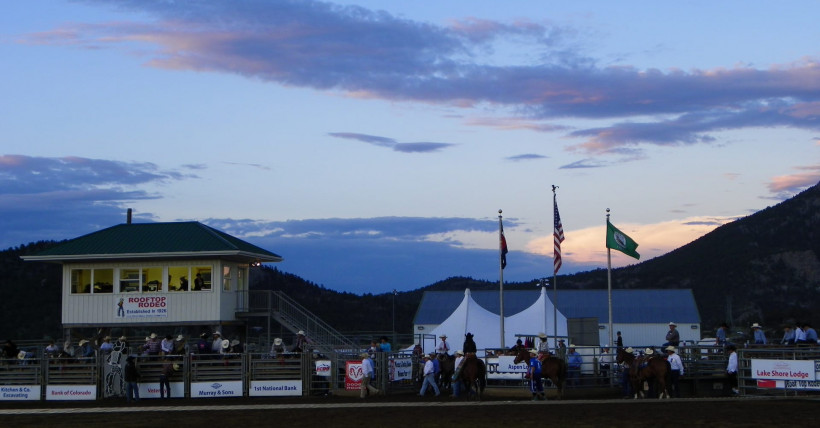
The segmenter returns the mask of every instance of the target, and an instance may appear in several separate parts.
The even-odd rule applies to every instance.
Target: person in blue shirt
[[[530,359],[528,365],[528,374],[530,382],[530,388],[532,395],[532,401],[539,399],[545,399],[545,397],[542,379],[542,369],[541,362],[537,357],[538,350],[534,349],[529,349]]]
[[[568,348],[567,358],[568,368],[568,384],[575,385],[579,385],[580,371],[583,360],[580,354],[576,350],[574,344],[570,344]]]
[[[813,329],[809,323],[803,323],[803,329],[805,336],[805,344],[817,345],[818,341],[818,336],[817,332]]]
[[[392,348],[386,336],[382,336],[381,338],[381,342],[379,345],[381,352],[391,352]]]
[[[725,347],[727,344],[727,333],[728,327],[727,323],[723,322],[718,328],[716,334],[716,346],[720,346]]]
[[[752,326],[753,331],[754,343],[757,344],[767,344],[767,341],[764,333],[761,326],[757,323],[754,323]]]
[[[795,332],[790,325],[786,325],[785,327],[784,325],[784,335],[781,341],[781,344],[788,345],[793,345],[795,342]]]

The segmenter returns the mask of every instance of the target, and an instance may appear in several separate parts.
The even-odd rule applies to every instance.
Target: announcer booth
[[[116,334],[131,336],[145,332],[182,333],[179,327],[187,327],[188,333],[226,328],[239,334],[243,321],[235,315],[247,306],[248,271],[250,266],[265,262],[281,262],[280,256],[198,222],[151,223],[133,224],[128,222],[79,237],[33,255],[23,256],[23,260],[61,263],[63,267],[62,298],[62,324],[68,338],[76,328],[114,329]]]

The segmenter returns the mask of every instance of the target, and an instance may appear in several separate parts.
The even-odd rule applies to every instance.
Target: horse
[[[541,354],[538,357],[542,364],[542,368],[541,375],[543,379],[549,379],[557,389],[557,399],[561,399],[563,395],[565,383],[568,376],[568,368],[567,363],[562,359],[551,355]],[[522,362],[529,362],[530,358],[529,350],[521,348],[518,352],[514,360],[514,364],[518,364]]]
[[[454,361],[455,357],[445,353],[437,354],[437,359],[439,363],[440,372],[437,381],[440,389],[446,390],[451,388],[452,377],[455,371]]]
[[[647,355],[636,358],[633,354],[627,352],[622,349],[618,349],[617,364],[626,363],[629,367],[630,381],[635,395],[634,398],[639,398],[639,394],[644,397],[643,388],[644,381],[651,382],[658,394],[658,399],[670,398],[668,387],[671,383],[671,367],[668,361],[662,356]]]
[[[461,364],[461,369],[459,375],[459,379],[462,386],[462,393],[468,396],[473,394],[472,387],[475,387],[475,398],[479,401],[486,385],[486,366],[483,360],[477,358],[475,354],[471,353],[464,358]]]

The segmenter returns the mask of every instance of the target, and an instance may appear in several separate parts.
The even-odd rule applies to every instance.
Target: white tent
[[[558,338],[568,336],[567,323],[567,318],[558,310],[554,315],[553,311],[555,307],[552,301],[547,295],[546,288],[542,287],[540,295],[537,301],[528,308],[516,314],[505,318],[505,343],[514,344],[516,340],[515,335],[517,334],[533,336],[541,332],[545,333],[550,339],[549,341],[551,348],[555,345],[553,337],[555,336],[554,321],[557,315],[557,332]]]
[[[450,345],[451,353],[462,348],[465,334],[469,332],[473,334],[478,349],[493,348],[500,348],[500,317],[484,308],[474,301],[470,294],[470,290],[466,288],[463,300],[450,316],[430,332],[437,338],[443,334],[447,334]],[[553,303],[547,296],[543,287],[539,298],[528,308],[516,314],[505,318],[505,346],[509,347],[516,343],[516,334],[535,335],[539,332],[544,332],[549,336],[553,336]],[[567,318],[558,311],[558,336],[567,336]]]
[[[499,316],[485,309],[475,302],[470,295],[470,290],[466,288],[463,300],[450,316],[431,332],[437,338],[443,334],[448,336],[447,340],[450,345],[451,353],[462,348],[463,343],[466,333],[472,333],[478,349],[491,348],[498,348],[500,340],[500,321]]]

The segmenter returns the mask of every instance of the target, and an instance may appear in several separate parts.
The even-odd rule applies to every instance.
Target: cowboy
[[[375,374],[373,363],[368,352],[364,352],[359,355],[362,359],[362,372],[363,376],[361,381],[360,390],[360,398],[364,399],[367,394],[378,395],[382,395],[382,391],[370,384],[371,380],[373,379]]]
[[[622,366],[622,380],[621,378],[623,397],[630,397],[632,394],[632,386],[630,380],[630,365],[627,359],[623,359]],[[634,356],[634,349],[630,347],[623,350],[624,353]]]
[[[455,353],[456,357],[454,365],[455,369],[454,373],[452,377],[452,382],[453,394],[450,398],[458,398],[459,396],[461,384],[460,379],[460,373],[461,367],[465,358],[465,353],[461,350],[457,350]]]
[[[570,344],[568,348],[567,358],[568,368],[568,372],[570,383],[574,385],[578,385],[580,376],[580,372],[583,361],[581,355],[577,352],[574,344]]]
[[[538,345],[538,349],[540,353],[548,354],[549,352],[549,346],[547,340],[547,336],[544,332],[540,332],[539,331],[538,336],[540,340]]]
[[[475,341],[474,343],[473,334],[468,332],[465,336],[465,340],[463,344],[463,351],[466,355],[473,354],[477,353],[477,347]]]
[[[682,361],[680,357],[676,352],[676,348],[672,346],[668,346],[666,349],[668,355],[667,360],[669,362],[671,370],[671,379],[672,387],[677,398],[680,398],[679,383],[679,379],[684,373],[684,367]]]
[[[447,337],[446,333],[439,336],[441,340],[437,346],[436,347],[436,353],[439,354],[448,354],[449,356],[450,347],[448,343],[446,341]]]
[[[662,346],[666,347],[667,346],[678,346],[680,341],[680,335],[676,328],[677,324],[671,321],[668,325],[670,330],[667,333],[665,338],[666,342]]]
[[[753,331],[754,343],[757,344],[767,344],[767,340],[765,334],[762,329],[762,327],[757,323],[753,323],[751,327]]]
[[[433,360],[436,360],[430,355],[425,355],[424,358],[425,363],[424,364],[423,374],[424,378],[421,389],[418,396],[424,396],[428,385],[432,386],[436,396],[440,396],[440,392],[436,383],[434,379],[435,377],[435,370]]]

